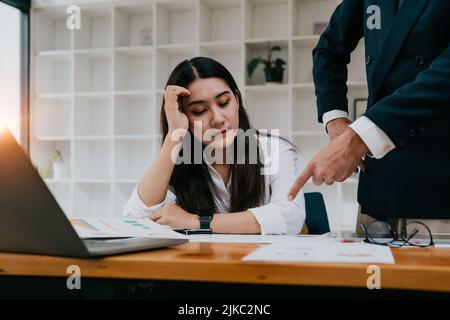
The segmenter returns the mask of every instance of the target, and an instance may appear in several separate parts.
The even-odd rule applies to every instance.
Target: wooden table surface
[[[256,244],[242,243],[187,243],[176,247],[96,259],[79,259],[8,253],[0,253],[0,275],[47,276],[67,277],[66,269],[70,265],[79,265],[82,277],[99,278],[201,281],[232,283],[263,284],[331,286],[366,288],[367,279],[370,275],[367,271],[367,264],[284,263],[274,262],[247,262],[240,259],[260,246]],[[396,265],[380,265],[381,273],[381,288],[388,289],[426,290],[445,292],[450,292],[450,249],[432,248],[409,248],[393,249]]]

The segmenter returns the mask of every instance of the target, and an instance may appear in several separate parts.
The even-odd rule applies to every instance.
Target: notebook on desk
[[[112,238],[94,239],[81,239],[61,208],[25,153],[18,144],[7,128],[0,128],[0,251],[75,257],[90,257],[101,256],[159,248],[181,244],[188,240],[180,238],[174,231],[174,237],[123,237],[118,235]]]

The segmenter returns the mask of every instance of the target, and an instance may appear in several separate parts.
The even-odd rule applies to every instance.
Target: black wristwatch
[[[211,230],[211,229],[210,225],[213,217],[213,212],[210,210],[205,209],[201,209],[199,214],[200,228],[200,229],[204,229]]]

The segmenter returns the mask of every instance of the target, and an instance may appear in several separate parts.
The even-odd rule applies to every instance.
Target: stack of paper
[[[123,237],[143,237],[166,238],[186,238],[186,237],[164,226],[158,224],[148,219],[131,219],[109,218],[78,218],[70,220],[80,238],[100,238]]]
[[[275,243],[256,250],[252,253],[244,257],[243,260],[248,261],[300,262],[314,262],[337,263],[370,263],[391,264],[395,263],[391,250],[388,246],[384,246],[360,243],[323,242],[309,241],[295,242]]]

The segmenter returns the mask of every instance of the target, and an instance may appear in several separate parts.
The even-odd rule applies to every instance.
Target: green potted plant
[[[277,45],[271,47],[269,42],[267,45],[267,58],[258,57],[251,60],[248,64],[247,68],[248,76],[251,78],[254,72],[258,66],[260,64],[264,65],[264,71],[267,84],[268,83],[282,83],[284,70],[286,63],[283,59],[279,58],[273,59],[273,52],[277,51],[281,51],[281,47]]]

